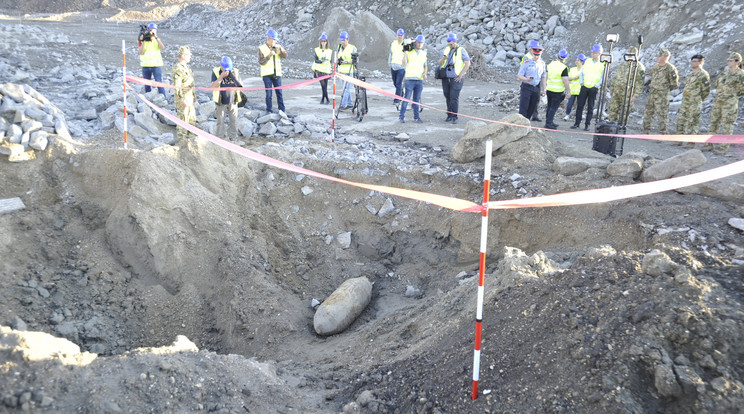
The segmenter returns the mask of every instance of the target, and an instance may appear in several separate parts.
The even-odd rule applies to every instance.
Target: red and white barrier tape
[[[685,176],[652,182],[550,195],[530,198],[495,201],[487,202],[486,209],[501,209],[562,206],[598,203],[619,200],[667,191],[728,177],[744,172],[744,161],[739,161],[728,165]],[[456,211],[471,212],[483,212],[484,206],[467,200],[400,188],[353,182],[302,168],[259,154],[223,140],[183,121],[176,116],[152,103],[134,90],[127,84],[134,94],[154,110],[183,128],[219,146],[259,162],[289,171],[335,182],[428,203]],[[351,81],[356,79],[345,77]]]

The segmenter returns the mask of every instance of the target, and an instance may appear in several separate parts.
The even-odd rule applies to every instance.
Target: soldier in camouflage
[[[180,119],[194,126],[196,122],[195,108],[194,105],[196,101],[194,86],[194,79],[192,71],[188,65],[191,58],[191,52],[189,46],[182,46],[178,52],[179,62],[172,68],[172,75],[174,86],[174,102]],[[190,137],[190,133],[187,129],[177,126],[177,134],[179,141],[183,142]]]
[[[658,130],[660,134],[667,134],[667,122],[669,110],[670,91],[677,88],[679,83],[678,72],[675,66],[668,62],[670,58],[670,53],[668,49],[661,48],[658,53],[657,58],[657,65],[651,68],[650,73],[651,78],[649,95],[645,110],[643,121],[644,134],[649,134],[655,116],[658,115]]]
[[[716,95],[711,113],[711,121],[710,134],[718,134],[720,129],[721,134],[732,135],[734,130],[734,126],[738,113],[738,100],[740,96],[744,96],[744,71],[739,67],[742,57],[739,53],[733,52],[729,57],[727,62],[728,68],[718,78],[716,82]],[[715,149],[717,153],[725,153],[728,151],[730,144],[716,144]],[[713,146],[706,143],[702,150],[709,150]]]
[[[685,80],[685,85],[683,91],[683,96],[677,119],[677,134],[695,135],[699,133],[700,116],[703,102],[710,93],[710,78],[708,72],[703,69],[704,61],[704,56],[697,54],[691,57],[691,64],[692,70]],[[687,142],[684,145],[688,147],[694,147],[695,143]]]
[[[632,68],[630,61],[625,61],[620,64],[610,85],[611,100],[608,111],[609,115],[609,121],[618,122],[622,106],[625,99],[626,88],[629,78],[629,72]],[[642,91],[643,87],[643,78],[645,74],[645,67],[641,62],[637,62],[637,67],[635,80],[635,84],[631,98],[630,105],[626,110],[630,112],[633,104]],[[632,46],[628,48],[628,54],[638,54],[637,47]]]

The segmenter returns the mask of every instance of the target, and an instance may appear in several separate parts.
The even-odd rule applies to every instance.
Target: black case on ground
[[[593,138],[592,150],[600,152],[614,157],[618,157],[622,155],[623,151],[624,138],[620,137],[595,136]],[[615,122],[603,120],[597,124],[596,132],[602,134],[618,134],[620,130],[620,126]]]

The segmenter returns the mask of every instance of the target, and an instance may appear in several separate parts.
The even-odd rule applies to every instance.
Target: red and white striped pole
[[[126,73],[126,65],[125,44],[125,40],[122,40],[122,47],[123,69],[122,73],[123,87],[123,101],[124,115],[123,119],[124,137],[124,148],[127,149],[127,134],[128,130],[127,115],[127,96]]]
[[[488,212],[488,207],[490,187],[490,182],[492,158],[492,140],[486,141],[484,179],[484,185],[482,215],[482,223],[480,243],[479,272],[477,298],[476,325],[475,334],[474,356],[473,369],[472,400],[477,399],[478,395],[478,387],[480,364],[481,340],[481,336],[484,295],[484,285],[485,263],[487,244]]]
[[[335,109],[336,103],[336,80],[337,58],[337,53],[339,52],[334,52],[333,69],[333,92],[332,115],[332,129],[331,138],[332,142],[335,142],[335,125],[336,113]]]

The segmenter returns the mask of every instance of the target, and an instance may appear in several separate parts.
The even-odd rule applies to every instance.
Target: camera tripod
[[[351,113],[354,114],[357,121],[361,122],[368,111],[366,88],[354,85],[354,90],[355,96],[353,105],[351,109]],[[363,76],[360,76],[357,65],[358,61],[358,57],[352,55],[351,70],[350,75],[355,78],[364,82],[367,79]],[[336,111],[335,116],[338,120],[338,114],[340,110],[340,106]],[[346,89],[350,85],[345,85],[342,92],[342,96]]]

